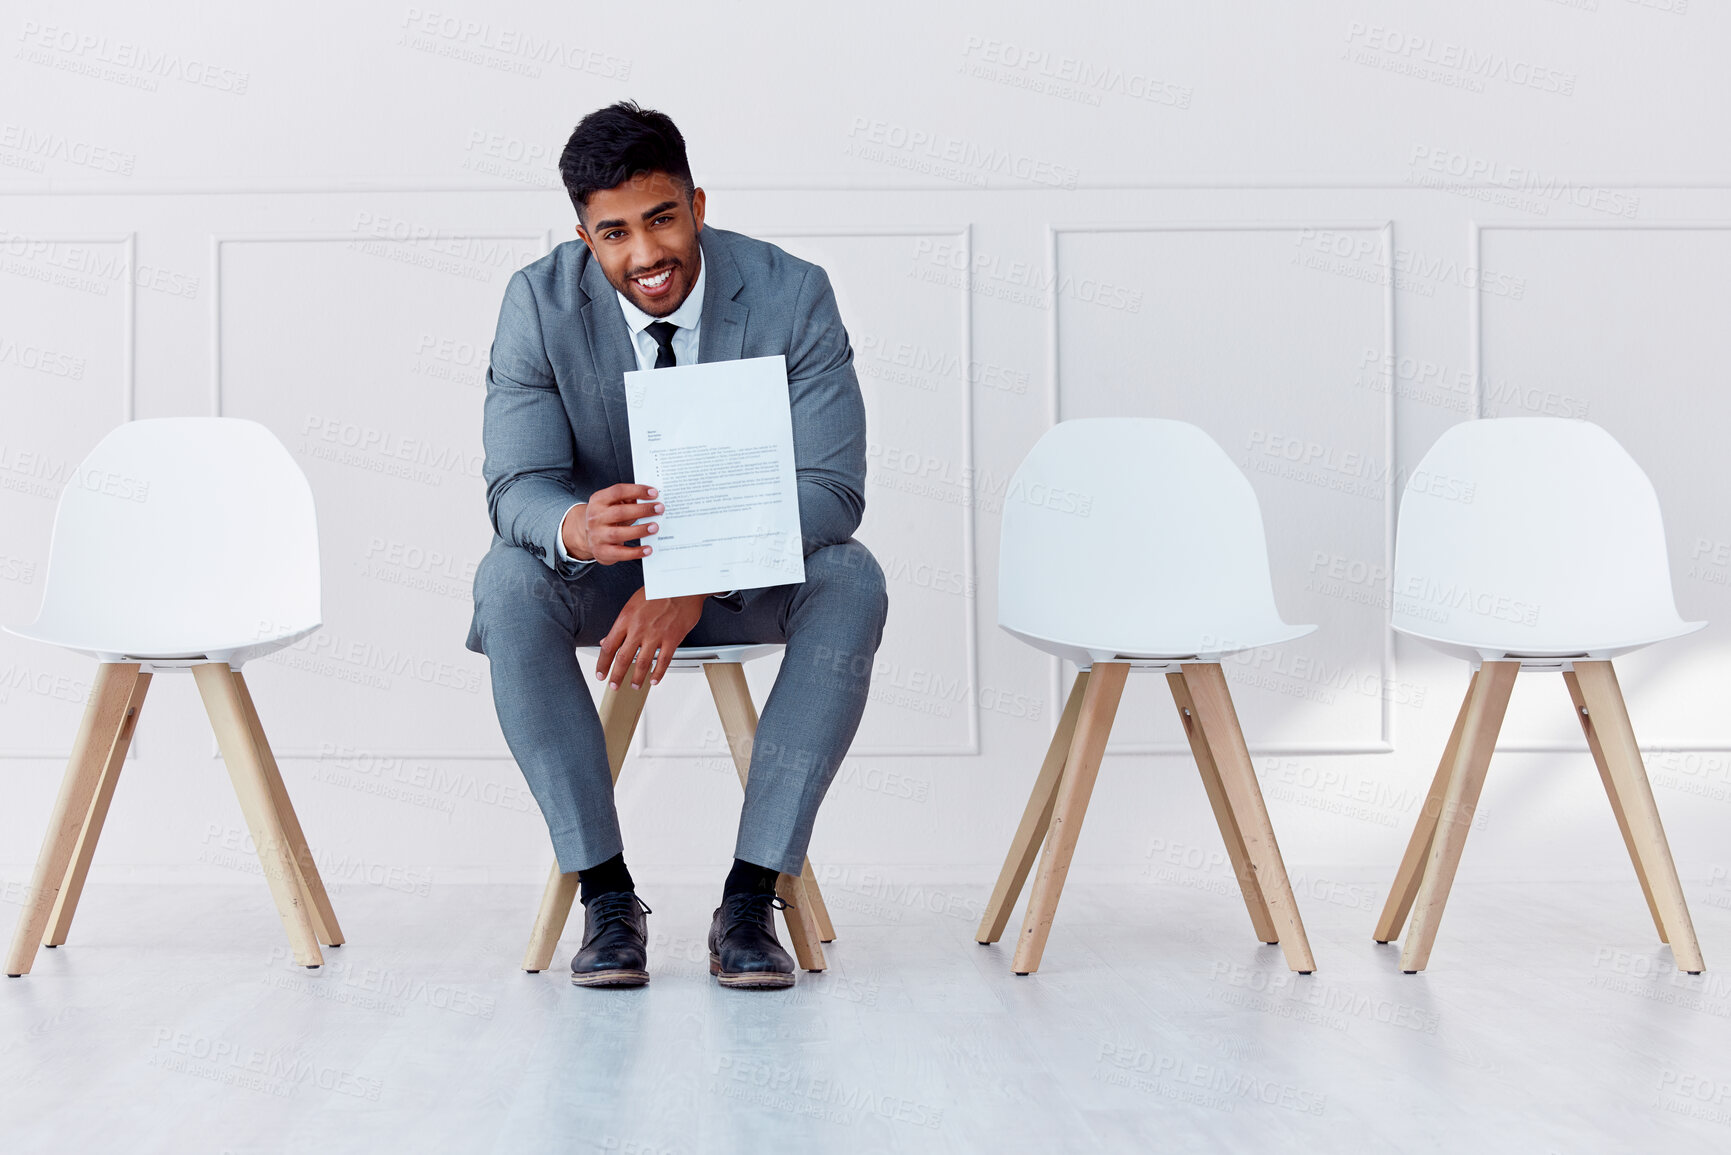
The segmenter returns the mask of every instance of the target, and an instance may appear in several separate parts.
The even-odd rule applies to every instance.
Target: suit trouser
[[[852,540],[814,550],[806,558],[804,583],[744,591],[741,611],[710,598],[683,645],[785,643],[782,665],[761,712],[736,844],[735,857],[787,873],[799,874],[819,806],[852,741],[866,703],[873,661],[888,609],[883,573],[866,547]],[[597,645],[611,629],[621,608],[643,583],[640,562],[591,567],[580,579],[565,579],[522,549],[496,539],[474,578],[475,611],[467,648],[488,656],[497,715],[507,743],[547,821],[561,872],[582,871],[623,851],[603,733],[587,684],[593,675],[575,655],[576,646]]]

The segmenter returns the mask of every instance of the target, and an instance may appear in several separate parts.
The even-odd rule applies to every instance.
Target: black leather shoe
[[[708,938],[711,971],[723,986],[752,989],[790,988],[795,982],[793,961],[779,943],[775,932],[773,911],[787,906],[782,899],[771,893],[739,893],[724,896],[722,904],[715,912]]]
[[[582,947],[572,960],[572,983],[579,986],[630,987],[645,985],[649,980],[646,964],[646,915],[652,911],[633,892],[619,891],[600,894],[585,905],[585,931]]]

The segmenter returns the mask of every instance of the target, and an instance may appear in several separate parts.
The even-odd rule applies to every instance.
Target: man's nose
[[[658,243],[647,242],[633,248],[629,268],[635,273],[641,273],[666,263],[670,254],[668,249]]]

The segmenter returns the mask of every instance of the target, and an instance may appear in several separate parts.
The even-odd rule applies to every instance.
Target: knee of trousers
[[[805,581],[802,593],[807,597],[838,601],[847,607],[850,615],[875,638],[879,636],[887,617],[888,602],[886,579],[881,567],[868,548],[856,540],[850,540],[818,548],[805,557]]]
[[[818,595],[836,592],[878,609],[881,617],[888,611],[888,597],[883,570],[869,550],[851,538],[833,545],[821,545],[805,556],[805,583],[808,591]]]
[[[474,610],[468,642],[469,649],[489,653],[523,631],[553,626],[563,633],[576,632],[575,603],[564,579],[521,548],[497,544],[481,559],[474,581]]]

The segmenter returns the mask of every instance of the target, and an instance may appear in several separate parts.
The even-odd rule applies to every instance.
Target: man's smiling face
[[[703,222],[705,198],[703,189],[694,189],[688,202],[683,184],[673,176],[660,171],[640,175],[609,189],[597,190],[588,197],[577,232],[597,259],[607,280],[639,309],[652,316],[665,317],[677,309],[689,296],[701,265],[699,237]]]

